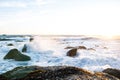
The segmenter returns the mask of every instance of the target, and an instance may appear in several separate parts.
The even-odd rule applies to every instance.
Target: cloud
[[[27,7],[27,4],[22,2],[1,2],[0,5],[0,7]]]
[[[35,4],[39,6],[46,4],[48,3],[44,0],[35,0]]]
[[[25,8],[29,6],[35,6],[39,7],[39,6],[47,4],[47,1],[43,0],[34,0],[26,1],[20,0],[22,1],[17,0],[19,1],[13,0],[11,1],[0,1],[0,7],[15,7],[19,8],[17,7],[24,8]]]

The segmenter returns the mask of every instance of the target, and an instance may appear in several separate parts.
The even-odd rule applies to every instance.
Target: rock
[[[88,49],[84,46],[78,46],[78,49]]]
[[[5,79],[8,80],[119,80],[119,79],[112,76],[108,74],[100,72],[101,73],[93,73],[91,72],[80,68],[68,66],[56,66],[46,67],[32,66],[29,66],[25,67],[19,67],[15,68],[12,70],[7,72],[0,75],[0,80],[2,80],[1,77],[2,75],[3,80]]]
[[[94,75],[98,77],[98,79],[96,78],[95,80],[119,80],[119,79],[113,76],[106,73],[100,72],[95,72]]]
[[[87,50],[89,50],[96,51],[96,50],[92,48],[88,48]]]
[[[32,38],[31,36],[29,40],[30,42],[34,40],[33,36]]]
[[[17,61],[27,61],[32,59],[28,56],[23,54],[19,51],[17,49],[13,49],[11,50],[10,50],[4,58],[5,59],[13,59]]]
[[[1,75],[0,76],[0,80],[9,80],[7,78]]]
[[[22,52],[27,52],[27,46],[26,43],[23,47]]]
[[[12,70],[2,74],[1,76],[2,76],[8,79],[13,80],[22,78],[26,76],[28,76],[26,75],[32,72],[32,71],[36,71],[37,69],[37,67],[36,66],[32,67],[34,66],[24,67],[20,66],[22,67],[17,67]]]
[[[120,70],[116,69],[108,68],[102,71],[105,73],[107,73],[116,77],[120,79]]]
[[[63,48],[66,49],[72,49],[76,47],[66,46],[68,47]]]
[[[74,57],[77,55],[77,48],[73,48],[75,49],[72,49],[67,52],[67,56]]]
[[[7,44],[7,46],[14,46],[12,45],[14,44],[11,43]]]

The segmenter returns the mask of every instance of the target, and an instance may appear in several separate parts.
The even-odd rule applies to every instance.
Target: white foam
[[[25,40],[24,42],[20,42],[10,41],[9,42],[5,41],[1,41],[0,44],[0,73],[3,73],[14,68],[14,67],[21,66],[33,65],[44,66],[51,66],[66,65],[80,67],[88,70],[95,71],[102,71],[103,69],[110,68],[115,68],[120,69],[120,53],[120,45],[119,41],[109,41],[97,39],[86,40],[82,40],[80,39],[85,37],[84,36],[80,37],[45,37],[35,36],[33,41],[32,42],[28,42],[29,40],[28,36],[26,39],[26,37],[16,38],[19,40]],[[30,56],[32,60],[30,61],[24,62],[20,61],[22,62],[11,60],[3,60],[3,58],[7,53],[10,49],[15,48],[16,48],[21,51],[25,43],[26,45],[27,43],[27,47],[28,51],[26,53],[22,53]],[[74,57],[74,58],[66,56],[67,51],[71,50],[69,49],[63,49],[68,46],[74,46],[72,47],[80,46],[84,46],[88,48],[92,48],[96,50],[78,50],[78,56]],[[9,43],[13,43],[15,45],[13,46],[5,46]]]

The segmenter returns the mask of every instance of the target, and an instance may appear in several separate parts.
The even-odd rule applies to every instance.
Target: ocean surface
[[[70,66],[74,66],[86,69],[92,71],[101,71],[104,69],[109,68],[113,68],[120,69],[120,39],[104,39],[95,37],[85,36],[84,35],[78,36],[43,36],[33,35],[35,36],[27,35],[0,35],[0,74],[10,70],[16,67],[21,66],[29,66],[33,65],[44,66],[63,66],[65,65]],[[24,54],[30,56],[32,60],[28,61],[17,61],[10,59],[12,60],[4,60],[3,58],[9,51],[10,50],[14,48],[16,48],[20,51]],[[67,47],[77,47],[79,46],[84,46],[88,49],[78,49],[77,54],[79,54],[75,57],[72,57],[66,56],[66,53],[71,49],[64,49]],[[27,52],[22,52],[22,49],[24,45],[25,43],[27,46]],[[30,42],[30,40],[31,36],[34,40]],[[8,46],[8,44],[13,44],[13,46]]]

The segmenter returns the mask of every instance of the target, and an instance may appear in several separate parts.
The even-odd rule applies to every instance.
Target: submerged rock
[[[84,46],[78,46],[78,49],[88,49]]]
[[[26,43],[23,47],[22,52],[27,52],[27,46]]]
[[[108,68],[102,71],[105,73],[107,73],[116,77],[120,79],[120,70],[116,69]]]
[[[94,48],[90,48],[86,49],[89,50],[96,51]]]
[[[72,49],[76,47],[68,46],[63,49]]]
[[[77,55],[77,48],[73,48],[75,49],[72,49],[67,52],[67,56],[74,57]]]
[[[33,66],[29,66],[27,67],[18,67],[12,70],[7,72],[0,75],[0,80],[119,80],[119,79],[112,76],[108,74],[104,73],[100,72],[102,73],[95,73],[95,74],[91,72],[80,68],[68,66],[57,66],[45,67]]]
[[[11,43],[10,43],[8,44],[6,45],[8,46],[15,46]]]
[[[19,51],[17,49],[13,49],[11,50],[10,50],[4,58],[5,59],[13,59],[17,61],[27,61],[32,59],[28,56],[23,54]]]

